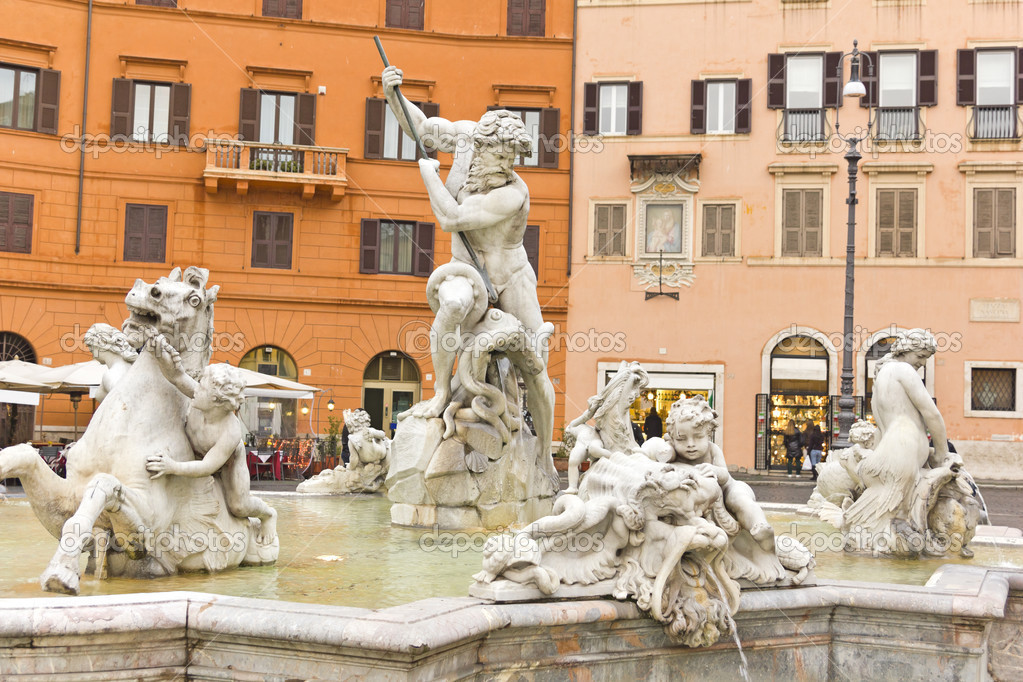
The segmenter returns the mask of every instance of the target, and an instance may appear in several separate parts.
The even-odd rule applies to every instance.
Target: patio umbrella
[[[38,393],[49,393],[52,387],[40,377],[50,368],[32,363],[18,360],[0,361],[0,389]]]
[[[323,390],[321,389],[272,375],[265,374],[242,368],[235,368],[244,375],[246,383],[245,397],[269,397],[299,399],[309,399],[313,397],[313,393]]]

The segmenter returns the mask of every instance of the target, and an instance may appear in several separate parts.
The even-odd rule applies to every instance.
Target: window
[[[878,107],[875,134],[876,138],[884,140],[917,139],[921,136],[920,107],[936,106],[937,100],[937,52],[933,50],[885,52],[864,52],[861,61],[861,78],[867,94],[859,102],[862,107]],[[872,73],[868,65],[873,65]]]
[[[630,135],[640,135],[642,130],[642,81],[616,83],[584,83],[584,134],[591,135],[601,134]]]
[[[309,93],[279,92],[271,92],[244,87],[241,91],[239,133],[243,140],[270,144],[293,145],[315,145],[315,121],[316,95]]]
[[[691,119],[691,134],[716,134],[749,133],[751,128],[750,103],[752,93],[751,78],[740,80],[710,81],[692,80]]]
[[[33,195],[7,192],[0,192],[0,252],[31,253],[31,246],[33,209],[34,199]]]
[[[256,211],[253,217],[253,236],[251,266],[263,268],[290,269],[292,258],[293,230],[293,215],[289,213],[262,212]]]
[[[822,213],[823,189],[784,189],[783,193],[782,256],[811,257],[820,257],[822,253]]]
[[[424,0],[387,0],[385,22],[386,26],[390,28],[400,28],[418,30],[424,30]]]
[[[819,141],[825,138],[825,122],[824,109],[841,107],[841,77],[837,74],[842,53],[831,52],[822,54],[768,54],[768,108],[784,109],[783,141]]]
[[[382,273],[428,277],[433,270],[434,224],[427,222],[397,221],[373,219],[363,219],[361,226],[361,247],[360,272],[368,274]]]
[[[593,247],[593,255],[599,257],[624,257],[626,253],[626,216],[627,206],[623,204],[596,204],[595,209]]]
[[[177,7],[177,0],[136,0],[137,5],[161,7],[168,7],[173,8]]]
[[[559,138],[560,108],[521,108],[499,107],[504,108],[520,117],[531,137],[533,153],[530,157],[520,156],[516,163],[528,167],[556,168],[558,164],[558,151],[561,147]]]
[[[52,70],[27,68],[11,65],[0,64],[0,127],[28,130],[52,134],[56,134],[59,99],[59,89],[60,73]]]
[[[535,276],[539,277],[539,271],[540,229],[538,225],[527,225],[523,237],[523,246],[526,252],[528,261],[533,270]]]
[[[709,257],[733,257],[735,249],[735,230],[736,204],[704,204],[703,211],[702,256]]]
[[[167,222],[167,207],[158,205],[126,204],[124,261],[149,262],[160,263],[165,262],[165,253]]]
[[[543,37],[545,33],[545,0],[508,0],[508,9],[507,32],[508,36],[530,36]]]
[[[916,257],[917,189],[878,189],[877,194],[877,257]]]
[[[388,159],[412,161],[419,159],[418,150],[412,138],[402,131],[397,119],[385,100],[381,98],[366,98],[366,119],[364,157],[368,159]],[[439,116],[439,105],[431,102],[412,102],[428,117]],[[435,157],[435,152],[431,152],[430,156]]]
[[[302,0],[263,0],[262,15],[265,17],[270,17],[300,19],[302,18]]]
[[[1023,93],[1018,82],[1023,74],[1023,50],[1017,48],[994,49],[959,50],[957,57],[957,104],[961,106],[973,106],[970,134],[974,139],[1012,139],[1018,137],[1017,106]]]
[[[986,368],[972,367],[971,396],[971,410],[976,411],[988,411],[1011,412],[1016,411],[1016,368]]]
[[[178,83],[163,83],[145,82],[128,79],[114,79],[111,118],[111,137],[118,141],[155,142],[188,145],[189,137],[190,85]]]
[[[990,258],[1015,257],[1016,209],[1016,188],[974,188],[973,256],[979,258]]]

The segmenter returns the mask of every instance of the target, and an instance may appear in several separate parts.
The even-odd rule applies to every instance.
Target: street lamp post
[[[845,156],[848,166],[848,176],[849,190],[846,202],[848,207],[847,226],[843,343],[844,348],[839,405],[839,436],[832,446],[832,450],[850,447],[849,431],[854,419],[855,399],[853,395],[853,363],[854,345],[853,332],[854,298],[855,216],[855,209],[858,202],[856,190],[858,163],[862,157],[857,148],[858,144],[868,137],[873,123],[872,110],[868,106],[868,119],[866,129],[861,133],[843,137],[839,132],[838,109],[836,109],[835,133],[837,137],[848,144],[848,150]],[[838,81],[842,81],[843,63],[846,58],[850,58],[850,78],[843,88],[843,97],[859,98],[866,95],[866,88],[859,78],[860,60],[866,57],[868,73],[873,76],[874,65],[869,58],[858,51],[858,41],[854,40],[852,52],[843,54],[838,66]]]

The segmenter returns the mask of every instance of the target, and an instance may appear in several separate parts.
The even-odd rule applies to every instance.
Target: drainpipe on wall
[[[570,121],[569,132],[570,136],[569,157],[569,195],[568,218],[569,228],[567,250],[567,263],[566,276],[570,280],[572,271],[573,214],[574,200],[574,158],[575,152],[574,147],[575,133],[574,129],[576,105],[575,95],[576,79],[576,52],[578,40],[578,2],[573,3],[572,51],[570,105]]]
[[[77,211],[75,247],[75,255],[79,254],[81,245],[81,237],[83,202],[84,176],[85,150],[85,141],[87,117],[91,48],[91,29],[93,13],[93,0],[89,0],[88,9],[84,84],[83,91],[83,106],[79,144],[80,158],[79,163]]]

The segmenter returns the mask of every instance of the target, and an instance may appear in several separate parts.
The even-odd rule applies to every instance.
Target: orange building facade
[[[200,0],[112,2],[83,0],[5,1],[0,61],[0,341],[11,356],[57,366],[90,359],[81,336],[96,321],[118,326],[126,316],[124,298],[137,276],[150,283],[175,267],[199,266],[210,270],[210,284],[219,284],[213,360],[267,370],[324,389],[315,400],[275,404],[288,413],[261,426],[284,436],[326,432],[329,402],[340,410],[366,405],[385,429],[406,403],[433,395],[428,333],[432,315],[425,298],[426,275],[450,257],[450,237],[436,227],[409,140],[401,141],[381,99],[381,61],[372,39],[379,34],[390,61],[405,71],[404,94],[434,116],[476,120],[489,106],[516,109],[537,135],[567,133],[570,114],[573,9],[569,3],[492,0],[330,2],[326,0]],[[563,329],[567,311],[569,154],[549,148],[517,168],[532,193],[527,247],[538,274],[538,296],[546,319]],[[38,429],[46,439],[71,434],[72,412],[66,398],[48,398]],[[553,350],[550,369],[558,394],[558,424],[563,419],[564,351]],[[452,159],[441,153],[442,174]]]

